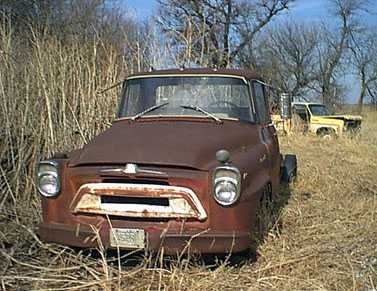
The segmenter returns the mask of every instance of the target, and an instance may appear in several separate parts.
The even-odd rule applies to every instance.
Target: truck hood
[[[348,121],[361,121],[362,119],[362,117],[361,116],[353,115],[332,115],[328,116],[316,116],[320,118],[334,119]]]
[[[141,118],[133,122],[128,119],[116,121],[112,126],[94,139],[80,151],[74,154],[70,159],[69,166],[117,164],[135,163],[145,165],[179,166],[193,168],[201,170],[208,170],[216,161],[215,155],[217,150],[226,149],[231,153],[231,158],[238,152],[255,145],[259,140],[257,125],[225,119],[221,125],[209,119],[195,118],[183,120],[173,120],[153,118]]]

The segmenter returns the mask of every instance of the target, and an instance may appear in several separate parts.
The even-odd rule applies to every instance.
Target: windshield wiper
[[[205,110],[198,106],[186,105],[181,105],[180,107],[185,109],[189,109],[197,111],[202,113],[208,116],[209,117],[213,118],[217,123],[222,123],[222,122],[219,118]]]
[[[133,121],[146,114],[153,111],[163,107],[167,105],[168,103],[169,105],[169,102],[165,102],[167,103],[164,103],[150,107],[143,111],[137,114],[130,119]]]

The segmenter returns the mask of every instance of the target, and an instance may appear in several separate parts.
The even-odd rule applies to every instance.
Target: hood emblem
[[[123,171],[126,174],[137,174],[138,172],[138,166],[135,164],[129,163],[128,165],[127,163]]]
[[[105,169],[98,171],[101,173],[107,174],[108,173],[119,173],[127,175],[146,174],[161,176],[167,176],[167,174],[163,172],[159,171],[149,170],[141,168],[139,168],[136,164],[130,163],[129,163],[123,168],[115,168]]]

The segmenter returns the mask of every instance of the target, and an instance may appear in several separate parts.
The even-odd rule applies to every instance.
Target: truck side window
[[[268,111],[267,104],[265,97],[263,85],[259,83],[255,82],[254,81],[253,85],[255,97],[255,102],[256,108],[260,123],[265,124],[269,123],[270,121],[270,116]]]

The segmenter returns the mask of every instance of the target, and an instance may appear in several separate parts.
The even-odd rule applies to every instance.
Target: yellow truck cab
[[[310,132],[322,137],[341,136],[345,133],[357,133],[360,129],[362,120],[362,116],[348,115],[334,115],[325,105],[320,103],[298,102],[292,102],[292,108],[293,114],[299,122],[303,123],[306,131]]]

